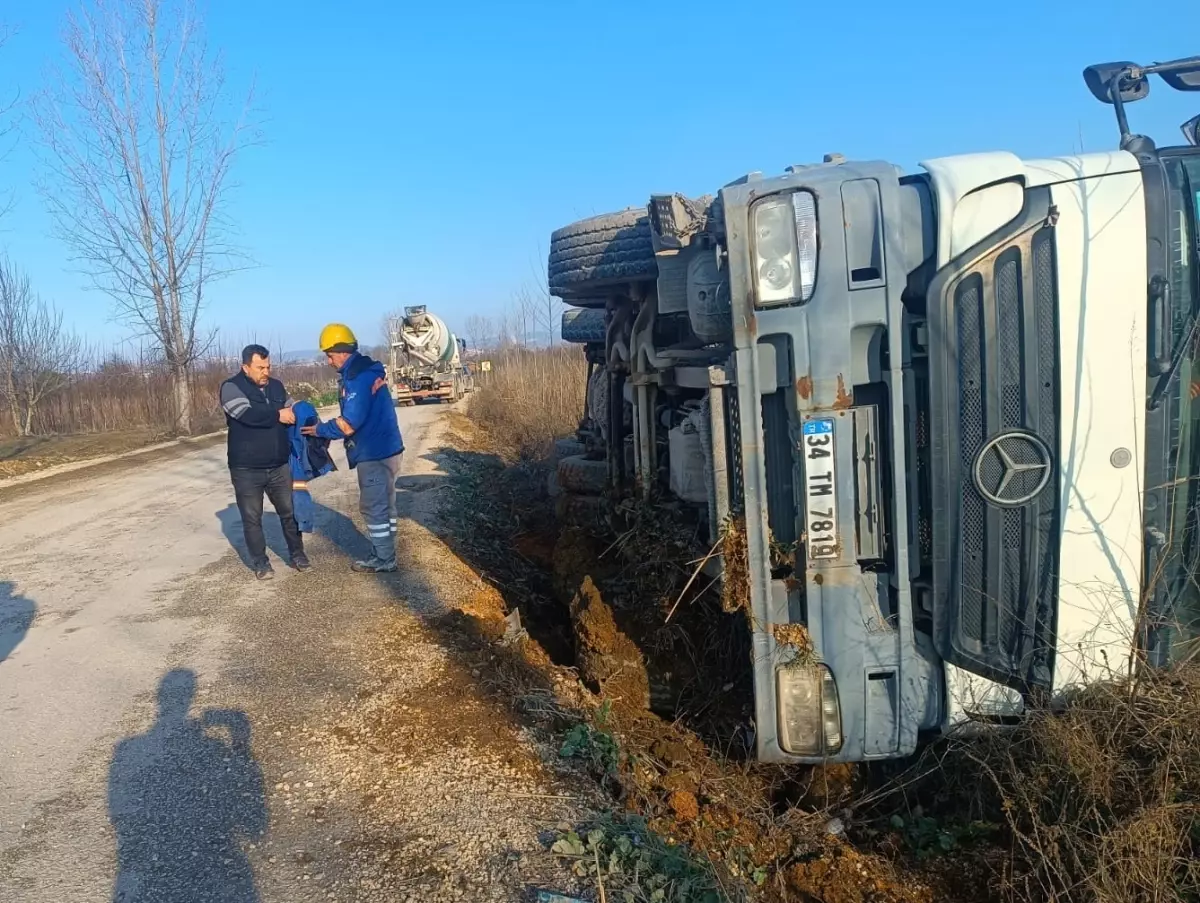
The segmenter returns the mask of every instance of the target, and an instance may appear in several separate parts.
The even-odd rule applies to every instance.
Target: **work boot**
[[[304,553],[300,553],[292,556],[292,566],[298,571],[303,572],[311,569],[311,565],[307,557]]]
[[[351,566],[353,571],[360,573],[391,573],[397,570],[396,560],[386,561],[373,554],[369,559],[355,561]]]
[[[254,566],[255,575],[259,581],[273,580],[274,576],[274,571],[269,561],[263,561]]]

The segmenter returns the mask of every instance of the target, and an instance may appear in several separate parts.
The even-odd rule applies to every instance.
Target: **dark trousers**
[[[292,478],[290,466],[286,464],[273,469],[231,468],[231,476],[237,505],[242,521],[245,540],[251,563],[257,565],[267,561],[266,544],[262,524],[265,492],[280,519],[283,534],[291,557],[303,554],[303,542],[294,512],[292,493]]]

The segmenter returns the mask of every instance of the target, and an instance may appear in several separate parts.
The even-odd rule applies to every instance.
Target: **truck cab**
[[[1025,160],[1005,152],[928,159],[911,175],[883,161],[852,162],[835,155],[777,176],[748,175],[701,199],[656,195],[645,208],[573,225],[551,238],[550,289],[582,311],[570,319],[594,366],[582,438],[607,460],[614,489],[687,488],[716,542],[732,521],[744,526],[758,758],[774,762],[854,762],[910,755],[924,736],[1019,717],[1027,705],[1052,703],[1082,684],[1170,664],[1193,652],[1200,627],[1200,589],[1196,585],[1196,417],[1200,415],[1198,354],[1200,163],[1196,119],[1184,127],[1189,145],[1162,149],[1129,131],[1124,106],[1147,95],[1152,74],[1181,90],[1200,90],[1200,59],[1143,67],[1123,62],[1088,68],[1084,78],[1098,99],[1115,105],[1122,144],[1115,152]]]

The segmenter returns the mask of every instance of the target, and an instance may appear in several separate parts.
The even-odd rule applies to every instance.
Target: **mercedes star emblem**
[[[1012,431],[995,436],[985,444],[976,457],[974,469],[975,486],[987,502],[1000,507],[1017,507],[1028,503],[1038,496],[1048,483],[1052,474],[1052,455],[1046,443],[1035,434]]]

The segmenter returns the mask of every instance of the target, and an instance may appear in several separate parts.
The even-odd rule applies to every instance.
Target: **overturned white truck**
[[[851,162],[834,155],[774,177],[749,174],[709,197],[653,196],[647,206],[587,219],[552,234],[548,274],[551,291],[573,307],[563,315],[563,339],[585,345],[590,366],[588,406],[578,437],[587,451],[559,464],[564,491],[670,493],[700,509],[715,543],[725,522],[746,521],[758,757],[765,761],[814,763],[894,758],[913,752],[922,736],[1020,716],[1025,705],[1136,666],[1163,666],[1193,652],[1200,627],[1197,512],[1200,441],[1192,441],[1197,416],[1198,210],[1200,206],[1200,117],[1184,125],[1188,146],[1162,148],[1129,130],[1125,106],[1147,95],[1152,75],[1181,91],[1200,91],[1200,58],[1150,66],[1120,63],[1089,67],[1084,78],[1096,99],[1115,105],[1122,143],[1114,152],[1031,160],[1000,152],[928,160],[914,175],[885,162]],[[776,639],[779,625],[802,625],[813,648],[804,655]]]

